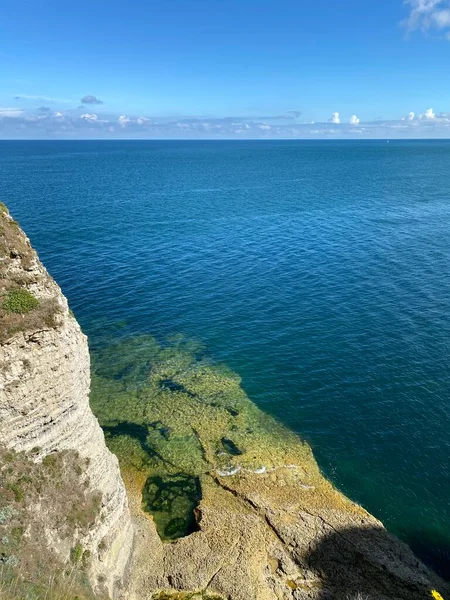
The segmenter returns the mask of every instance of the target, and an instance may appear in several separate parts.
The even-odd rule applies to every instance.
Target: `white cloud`
[[[0,106],[0,118],[4,117],[15,118],[19,117],[23,114],[23,110],[22,109],[12,108],[1,108]]]
[[[430,108],[426,110],[424,114],[421,115],[421,118],[427,120],[434,120],[436,117],[436,115],[433,109],[434,108]]]
[[[450,0],[405,0],[405,3],[411,7],[409,16],[402,22],[408,31],[421,30],[425,32],[432,28],[439,29],[446,29],[450,28]],[[448,33],[445,37],[449,39]]]
[[[74,101],[67,98],[53,97],[38,95],[20,94],[14,95],[14,100],[26,100],[44,102],[55,103],[59,102],[64,103],[71,103]]]
[[[89,122],[95,122],[98,120],[98,116],[95,114],[94,114],[85,113],[80,116],[80,119],[82,119]]]
[[[38,106],[33,110],[14,108],[0,108],[0,137],[10,139],[21,137],[34,137],[127,138],[146,139],[150,138],[221,139],[254,137],[262,139],[271,138],[298,139],[325,138],[344,138],[348,139],[363,138],[448,138],[450,133],[450,112],[444,112],[430,108],[419,113],[405,113],[402,118],[386,120],[379,118],[364,122],[364,127],[356,114],[342,119],[340,113],[334,112],[328,122],[295,122],[291,120],[278,123],[273,123],[259,116],[244,118],[240,116],[216,117],[185,117],[157,119],[150,116],[136,115],[127,116],[108,112],[97,114],[75,109],[42,114]]]
[[[449,8],[444,10],[440,10],[433,13],[433,19],[437,27],[443,29],[441,28],[446,28],[450,26],[450,12]]]
[[[93,95],[86,95],[81,98],[81,103],[86,104],[103,104],[103,101],[102,101],[95,96]]]
[[[334,124],[340,124],[341,122],[340,117],[340,113],[338,112],[334,112],[333,111],[332,116],[329,121]]]

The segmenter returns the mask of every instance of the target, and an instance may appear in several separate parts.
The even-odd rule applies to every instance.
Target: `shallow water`
[[[358,501],[450,577],[450,469],[449,465],[450,389],[450,276],[449,272],[450,142],[433,142],[110,142],[0,142],[0,188],[2,197],[31,238],[46,265],[62,287],[95,350],[125,337],[151,333],[161,340],[179,331],[203,345],[207,353],[239,373],[249,397],[310,442],[324,472],[350,497]],[[115,377],[145,377],[145,364],[122,356],[123,368]]]

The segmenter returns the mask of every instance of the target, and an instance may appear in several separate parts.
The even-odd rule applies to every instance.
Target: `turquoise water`
[[[201,342],[209,354],[238,372],[251,399],[310,442],[325,474],[353,499],[360,502],[444,575],[450,578],[450,233],[450,142],[58,142],[0,142],[0,195],[28,233],[44,262],[62,287],[94,350],[116,339],[148,332],[161,339],[178,331]]]

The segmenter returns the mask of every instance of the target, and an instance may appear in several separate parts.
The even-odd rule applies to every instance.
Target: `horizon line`
[[[52,138],[0,138],[0,142],[32,142],[36,141],[43,142],[63,142],[67,141],[76,142],[80,142],[123,141],[143,142],[154,141],[195,142],[210,142],[219,141],[242,142],[252,141],[253,142],[260,142],[283,141],[287,142],[304,141],[317,141],[330,142],[337,141],[358,142],[377,141],[381,142],[412,141],[450,141],[450,137],[404,138],[386,138],[382,137],[376,138],[335,138],[331,139],[327,138],[247,138],[243,139],[235,138],[119,138],[112,137],[108,138],[62,138],[58,139]]]

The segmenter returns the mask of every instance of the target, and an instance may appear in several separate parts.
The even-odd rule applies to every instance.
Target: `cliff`
[[[67,302],[60,289],[41,264],[29,241],[4,207],[0,206],[0,440],[3,445],[16,451],[34,451],[35,460],[41,461],[45,456],[60,451],[73,450],[86,460],[87,493],[93,490],[101,494],[100,514],[87,533],[81,535],[78,541],[91,555],[90,576],[95,586],[97,580],[105,582],[111,594],[115,582],[122,579],[131,550],[133,534],[126,493],[116,458],[106,447],[102,430],[89,407],[90,363],[87,340],[68,308]],[[58,531],[48,531],[48,542],[68,557],[68,546],[58,542]]]

